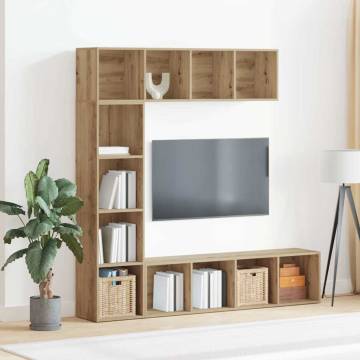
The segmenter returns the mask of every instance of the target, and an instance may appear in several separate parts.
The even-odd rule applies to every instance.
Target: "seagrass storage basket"
[[[268,304],[268,268],[264,267],[254,267],[252,268],[237,269],[236,282],[237,302],[237,306],[253,305],[260,304]]]
[[[119,276],[115,277],[99,278],[98,294],[99,308],[99,320],[113,320],[120,318],[120,317],[135,316],[136,312],[136,275],[129,275],[127,276]]]

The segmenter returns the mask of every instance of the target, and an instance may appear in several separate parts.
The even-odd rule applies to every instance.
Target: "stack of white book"
[[[119,171],[115,170],[111,170],[103,175],[100,187],[99,200],[99,207],[105,209],[117,209],[136,208],[136,171],[132,171],[122,170]]]
[[[99,244],[99,264],[136,261],[136,224],[128,223],[122,222],[124,223],[110,223],[100,229],[98,238]]]
[[[224,277],[226,273],[221,270],[214,269],[208,268],[192,270],[192,307],[200,309],[217,308],[222,307],[225,302],[226,284],[226,280]]]
[[[100,146],[98,150],[99,155],[128,155],[129,153],[129,147],[123,146]]]
[[[154,309],[166,312],[183,311],[184,309],[184,274],[180,272],[167,271],[165,272],[156,272],[154,275],[153,298],[153,307]]]

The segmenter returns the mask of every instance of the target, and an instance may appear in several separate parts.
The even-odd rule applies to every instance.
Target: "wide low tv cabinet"
[[[76,316],[93,321],[104,321],[189,314],[218,311],[231,311],[240,309],[314,303],[320,300],[319,263],[319,253],[315,251],[291,249],[150,258],[144,257],[144,180],[145,176],[144,115],[144,104],[153,101],[273,101],[278,99],[277,72],[278,50],[204,49],[158,49],[84,48],[76,50],[76,176],[79,194],[86,203],[79,213],[78,220],[83,229],[84,262],[76,265]],[[98,228],[110,222],[126,222],[136,224],[136,262],[98,264]],[[102,316],[101,311],[101,300],[111,304],[111,296],[104,299],[101,295],[102,284],[99,277],[99,270],[106,268],[116,269],[127,268],[131,274],[136,276],[136,287],[131,287],[131,300],[135,310],[125,316]],[[192,288],[191,279],[192,269],[210,267],[226,271],[227,292],[226,303],[222,308],[201,310],[193,309],[191,301]],[[110,170],[125,170],[136,170],[136,208],[126,209],[99,209],[99,185],[103,174]],[[172,270],[184,273],[184,312],[161,312],[153,309],[152,304],[154,272]],[[264,266],[268,268],[268,304],[262,304],[237,307],[237,295],[236,268],[243,266]],[[304,300],[282,301],[279,295],[279,268],[286,263],[297,264],[306,278],[306,292]],[[163,72],[170,72],[170,88],[162,100],[152,100],[145,91],[144,77],[146,72],[151,72],[155,83],[159,82]],[[129,155],[99,155],[99,146],[127,146],[130,150]],[[131,283],[133,276],[126,280]]]

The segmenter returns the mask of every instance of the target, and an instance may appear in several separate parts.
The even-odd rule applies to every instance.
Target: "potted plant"
[[[81,228],[76,222],[76,214],[83,205],[83,201],[76,195],[76,185],[66,179],[53,180],[48,174],[49,160],[43,159],[39,163],[35,172],[31,171],[26,175],[24,181],[27,204],[27,216],[22,206],[10,202],[0,201],[0,211],[8,215],[18,217],[21,223],[21,227],[8,230],[4,237],[5,244],[10,244],[14,238],[23,238],[28,240],[26,246],[10,255],[1,269],[2,271],[10,263],[25,256],[25,261],[31,277],[35,283],[39,285],[39,296],[30,296],[30,328],[34,330],[56,330],[60,328],[60,296],[54,296],[51,287],[51,283],[53,275],[53,264],[58,250],[64,244],[69,248],[79,262],[83,262],[83,249],[80,239],[83,233]]]

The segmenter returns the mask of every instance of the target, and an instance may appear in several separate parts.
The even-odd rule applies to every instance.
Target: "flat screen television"
[[[268,164],[269,144],[269,138],[247,138],[245,139],[207,139],[185,140],[157,140],[152,142],[152,210],[153,220],[183,219],[251,215],[267,215],[269,211],[269,168]]]

